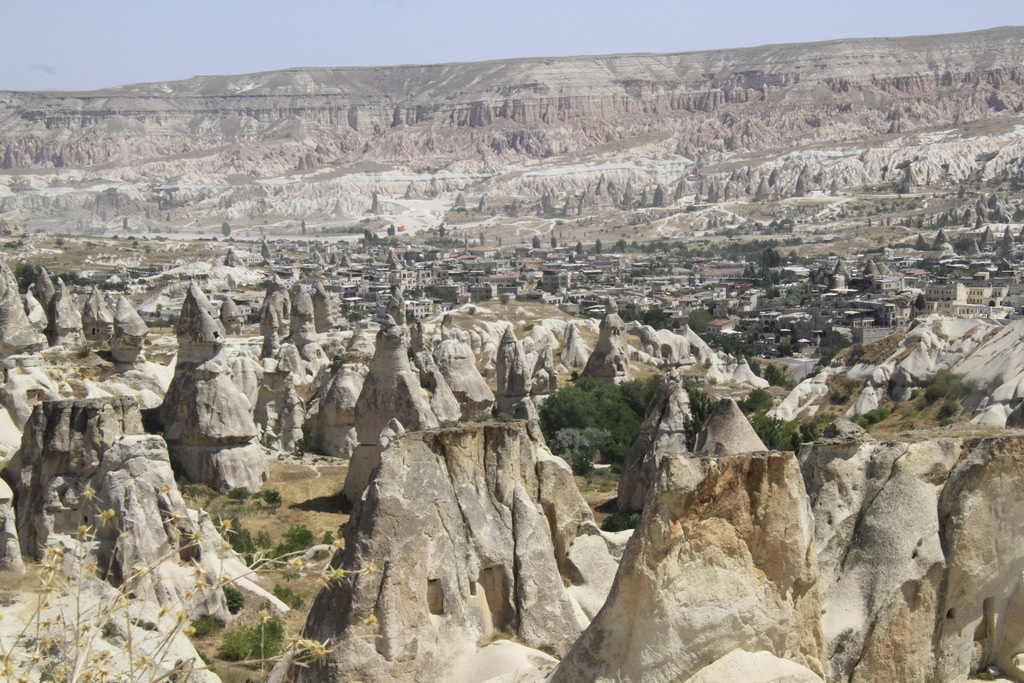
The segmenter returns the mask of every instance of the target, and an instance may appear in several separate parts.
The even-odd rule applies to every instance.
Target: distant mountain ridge
[[[474,63],[348,68],[302,68],[234,76],[201,76],[174,82],[137,84],[81,93],[0,92],[0,170],[37,176],[73,168],[98,181],[159,183],[170,180],[192,186],[178,195],[180,202],[219,197],[210,214],[230,208],[236,215],[360,215],[372,192],[424,197],[471,188],[534,199],[550,192],[561,206],[565,193],[585,193],[595,165],[617,165],[608,177],[623,195],[627,184],[674,184],[673,201],[690,192],[713,201],[744,196],[774,197],[874,183],[926,184],[1022,173],[1019,152],[968,130],[961,137],[979,142],[963,149],[955,135],[936,153],[935,141],[895,138],[1000,117],[999,131],[1008,135],[1024,107],[1024,27],[1005,27],[967,33],[901,38],[857,39],[696,52],[517,59]],[[346,187],[289,188],[236,188],[240,177],[277,178],[323,170],[352,169],[405,175],[354,179]],[[42,194],[0,197],[0,211],[96,210],[89,196]],[[537,165],[562,169],[540,179]],[[815,155],[789,158],[794,149],[815,150]],[[235,189],[223,189],[226,177],[234,177]]]

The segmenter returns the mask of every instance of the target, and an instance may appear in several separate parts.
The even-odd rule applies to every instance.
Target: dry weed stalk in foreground
[[[165,580],[160,569],[198,552],[204,535],[199,527],[186,537],[175,533],[178,545],[148,565],[136,564],[123,557],[122,567],[131,567],[125,576],[116,577],[113,551],[107,567],[99,567],[95,559],[97,529],[85,523],[85,514],[74,538],[66,537],[46,547],[36,570],[39,581],[34,608],[19,632],[0,637],[0,674],[9,681],[54,681],[61,683],[124,681],[209,681],[211,667],[203,662],[184,637],[196,632],[190,618],[227,586],[267,569],[282,569],[294,573],[317,576],[322,587],[351,574],[375,572],[374,566],[351,572],[306,560],[304,550],[273,558],[256,555],[244,576],[227,577],[222,572],[212,583],[194,560],[186,560],[191,569],[192,586],[169,604],[157,604],[152,588]],[[284,659],[299,667],[328,655],[330,644],[296,636],[287,641],[283,654],[267,658],[261,630],[260,656],[245,663],[260,665],[261,672]],[[92,511],[101,528],[116,524],[117,514],[113,509]],[[231,520],[220,521],[219,532],[231,534]],[[272,618],[265,608],[258,613],[261,626]],[[176,513],[163,520],[176,528],[181,521]],[[131,533],[122,529],[116,537],[121,542],[131,539]],[[97,509],[93,491],[87,489],[84,496]],[[231,544],[224,542],[221,550],[231,552]]]

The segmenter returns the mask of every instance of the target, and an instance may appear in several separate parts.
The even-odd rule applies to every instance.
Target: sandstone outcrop
[[[437,427],[439,423],[430,406],[430,398],[420,384],[420,380],[409,359],[408,330],[404,324],[397,323],[389,316],[377,334],[375,352],[370,362],[355,408],[356,427],[359,446],[353,454],[344,488],[344,495],[349,502],[354,503],[360,498],[370,479],[370,475],[380,462],[380,435],[392,419],[396,419],[407,431],[418,431]]]
[[[82,311],[82,325],[85,338],[89,341],[104,342],[109,341],[113,333],[114,321],[114,313],[98,288],[93,287]]]
[[[257,431],[251,414],[252,406],[232,380],[230,365],[222,352],[225,334],[220,322],[211,314],[208,300],[196,284],[189,287],[176,329],[179,347],[174,377],[164,399],[160,412],[172,461],[193,481],[206,484],[223,493],[239,487],[256,492],[267,477],[267,461],[256,439]]]
[[[686,421],[690,418],[689,397],[681,377],[676,370],[667,374],[653,397],[639,435],[628,453],[618,484],[616,506],[622,512],[634,512],[642,510],[648,491],[656,478],[660,461],[664,456],[687,454],[686,437]]]
[[[262,434],[261,441],[266,445],[288,452],[292,452],[303,437],[303,425],[305,418],[305,406],[296,389],[296,374],[274,359],[263,359],[263,371],[253,415],[255,422],[262,426]]]
[[[523,419],[537,419],[536,407],[531,397],[531,370],[527,365],[522,346],[513,333],[511,327],[506,327],[497,351],[496,367],[497,383],[497,408],[499,413]]]
[[[364,363],[348,362],[344,355],[339,355],[332,363],[328,371],[319,377],[307,406],[303,432],[312,447],[332,457],[350,457],[358,444],[355,409],[368,369]]]
[[[560,352],[560,358],[561,364],[567,368],[581,368],[585,367],[592,352],[585,344],[574,323],[570,321],[566,323],[564,335],[563,346]]]
[[[469,420],[489,413],[494,404],[494,394],[476,367],[475,357],[471,348],[456,338],[452,337],[442,340],[434,349],[434,359],[449,388],[461,407],[462,420]]]
[[[609,382],[620,383],[626,378],[629,363],[628,348],[625,330],[625,324],[618,314],[616,304],[609,299],[606,303],[606,314],[602,320],[599,329],[599,339],[583,370],[583,375]]]
[[[550,345],[545,345],[537,356],[531,376],[531,395],[538,397],[544,397],[558,389],[558,376],[554,364],[553,352]]]
[[[0,262],[0,354],[5,355],[38,349],[45,345],[46,340],[31,324],[23,306],[15,276],[5,263]]]
[[[626,548],[607,603],[555,670],[550,681],[685,680],[734,650],[765,651],[821,674],[823,670],[823,640],[820,622],[821,610],[817,587],[817,561],[811,527],[813,523],[796,458],[789,452],[719,457],[665,457],[640,522]]]
[[[314,310],[314,320],[317,333],[325,333],[331,330],[334,324],[334,318],[332,300],[329,294],[325,289],[322,281],[317,281],[312,297],[312,302]]]
[[[224,300],[220,308],[219,317],[220,321],[224,327],[227,335],[241,335],[245,321],[234,300],[229,297]]]
[[[303,635],[334,644],[331,654],[307,667],[294,667],[291,673],[300,681],[379,679],[398,680],[445,680],[475,653],[479,639],[509,627],[525,645],[559,655],[565,652],[580,630],[558,569],[558,547],[569,547],[582,526],[593,525],[586,504],[571,485],[571,474],[564,462],[550,454],[535,427],[519,423],[411,433],[393,440],[381,456],[381,463],[347,528],[344,550],[335,555],[331,566],[349,572],[320,591],[311,609]]]
[[[694,452],[717,456],[756,452],[768,450],[734,400],[730,398],[722,398],[696,438]]]
[[[905,442],[860,442],[839,439],[802,446],[800,460],[814,516],[823,612],[822,619],[829,657],[829,680],[962,680],[989,667],[1013,673],[1017,656],[1024,651],[1024,607],[1021,596],[1024,556],[1015,540],[1023,518],[1016,494],[1024,471],[1024,437],[1009,436],[976,440],[940,439]]]
[[[34,283],[34,296],[47,311],[50,301],[56,292],[56,289],[51,275],[47,272],[45,268],[41,267],[40,268]]]
[[[7,571],[17,573],[25,573],[25,568],[20,548],[14,503],[14,494],[7,482],[0,478],[0,571]]]
[[[83,336],[82,317],[77,304],[62,279],[58,278],[55,293],[50,300],[47,312],[48,322],[46,330],[46,336],[51,346],[62,344],[81,342]]]
[[[441,372],[434,360],[433,355],[424,347],[422,325],[417,322],[411,326],[410,358],[413,366],[419,375],[421,386],[429,393],[431,409],[439,423],[456,423],[460,421],[462,416],[462,410],[458,401],[449,386],[445,377]]]
[[[33,293],[34,285],[30,285],[24,297],[24,308],[30,324],[33,329],[40,332],[44,331],[48,322],[45,308],[36,298]]]
[[[123,296],[119,296],[114,313],[112,333],[110,340],[110,350],[115,363],[133,363],[137,361],[142,351],[144,343],[149,331],[148,327],[129,300]]]
[[[198,566],[208,585],[216,585],[218,564],[203,556],[195,526],[177,489],[164,441],[158,436],[142,434],[141,414],[133,398],[46,401],[36,406],[26,427],[22,446],[5,472],[16,493],[19,538],[23,554],[40,558],[42,548],[78,538],[80,525],[89,527],[96,540],[84,542],[84,552],[93,557],[103,577],[115,587],[131,580],[133,594],[149,597],[159,605],[185,610],[194,615],[209,614],[227,622],[229,617],[221,591],[201,591],[195,601],[185,595],[196,583],[190,564]],[[137,566],[154,568],[154,572],[137,577]],[[103,517],[106,510],[114,510],[113,518]]]
[[[289,333],[286,345],[282,345],[279,354],[283,362],[296,376],[296,381],[308,386],[319,372],[330,362],[319,343],[314,318],[314,307],[310,295],[303,290],[296,290],[291,298]],[[287,345],[293,346],[298,357],[290,362],[286,359]]]

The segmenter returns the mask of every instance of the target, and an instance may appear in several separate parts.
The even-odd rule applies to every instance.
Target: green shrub
[[[191,626],[195,629],[194,635],[198,637],[204,637],[220,631],[223,627],[222,623],[213,617],[207,615],[199,618],[192,622]]]
[[[936,416],[941,420],[951,418],[956,415],[959,410],[959,404],[957,400],[953,398],[946,398],[943,402]]]
[[[242,487],[237,487],[230,490],[227,495],[228,499],[236,501],[246,501],[251,495],[249,491]]]
[[[882,408],[877,408],[863,414],[859,422],[863,428],[865,427],[876,424],[885,420],[891,415],[889,410]]]
[[[255,544],[260,548],[267,549],[273,547],[273,539],[267,531],[262,530],[257,533],[255,540]]]
[[[267,489],[258,494],[266,504],[276,507],[280,506],[282,503],[282,497],[279,491],[271,489]]]
[[[284,640],[284,625],[281,619],[277,617],[270,617],[263,622],[248,626],[239,626],[224,633],[220,653],[222,658],[228,661],[242,661],[255,659],[260,660],[277,656],[282,652]]]
[[[272,553],[273,557],[278,557],[288,554],[308,549],[315,543],[315,537],[312,531],[308,529],[305,525],[292,525],[283,535],[283,540]]]
[[[257,549],[251,534],[241,523],[236,517],[231,520],[231,528],[228,534],[230,543],[234,551],[241,554],[248,554],[255,553]]]
[[[640,513],[614,513],[605,519],[601,525],[601,530],[608,532],[614,532],[623,531],[629,529],[634,529],[639,521]]]
[[[304,602],[303,598],[295,594],[295,592],[290,588],[275,584],[273,591],[274,596],[293,609],[299,609],[303,606]]]
[[[737,404],[744,413],[748,415],[765,412],[773,407],[773,401],[771,395],[767,390],[760,388],[756,388],[749,393],[747,397]]]
[[[223,591],[228,609],[230,614],[236,614],[244,608],[245,600],[244,594],[239,590],[229,585],[225,585]]]

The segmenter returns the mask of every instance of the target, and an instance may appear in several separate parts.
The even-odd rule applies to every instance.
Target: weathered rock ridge
[[[335,556],[331,566],[348,572],[319,593],[312,607],[303,634],[335,646],[326,659],[292,672],[301,681],[375,679],[402,680],[442,680],[475,651],[478,640],[496,630],[510,627],[524,644],[559,655],[566,651],[579,632],[579,625],[558,569],[579,532],[597,533],[588,507],[574,486],[571,472],[562,460],[551,455],[534,425],[521,423],[410,433],[391,441],[347,529],[344,549]]]

